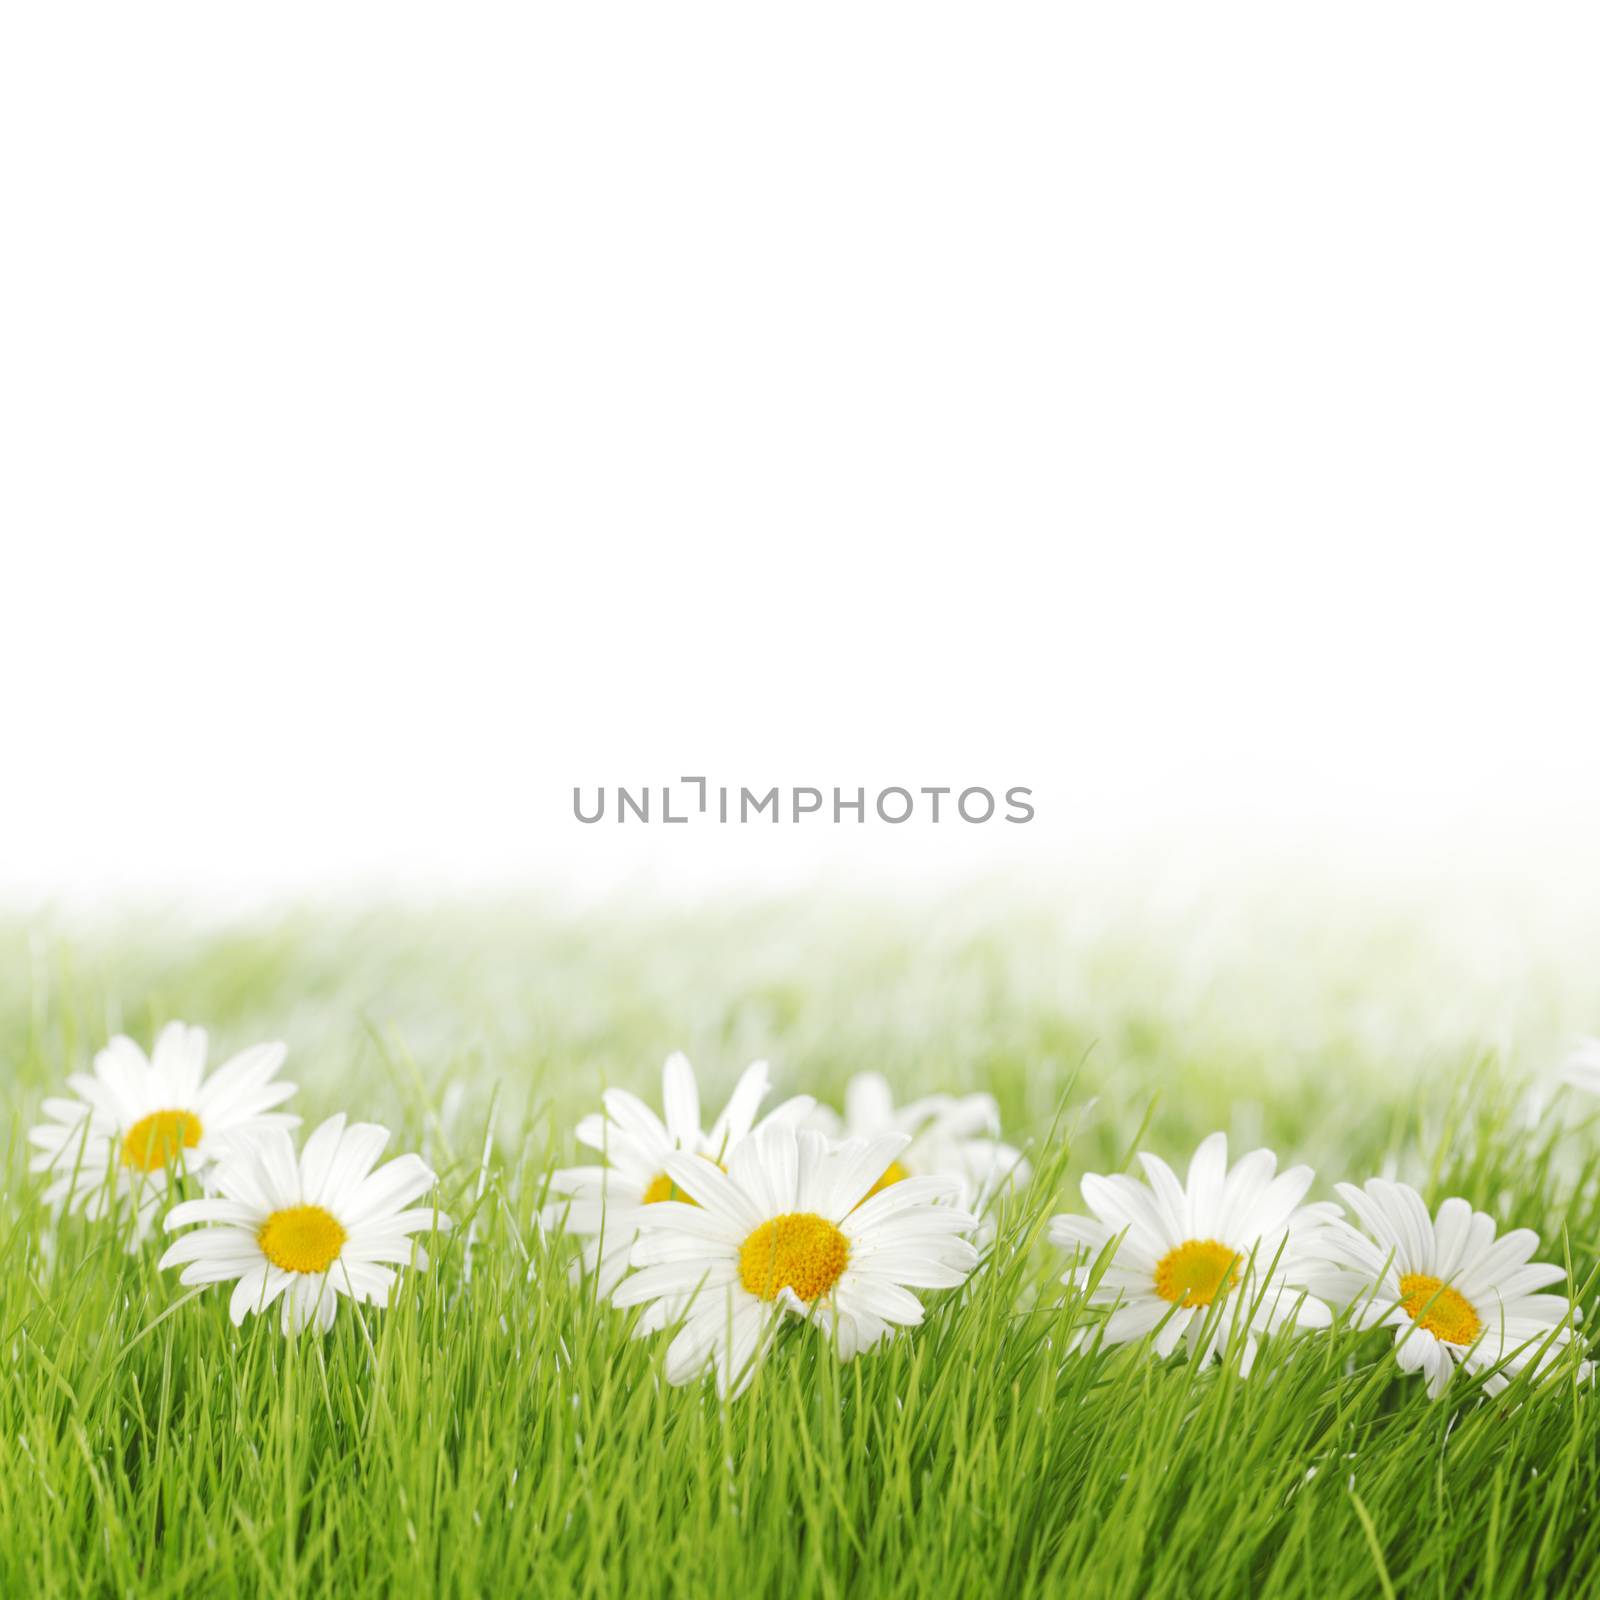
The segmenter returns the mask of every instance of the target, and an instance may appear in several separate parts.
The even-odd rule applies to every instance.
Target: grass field
[[[1600,962],[1577,936],[1535,939],[1512,922],[1279,908],[1095,913],[1067,898],[1052,906],[977,899],[912,908],[775,904],[697,914],[507,910],[314,916],[186,935],[144,929],[0,932],[0,1063],[10,1115],[0,1250],[0,1595],[958,1595],[1440,1596],[1592,1593],[1600,1551],[1600,1399],[1562,1381],[1485,1404],[1460,1380],[1437,1405],[1395,1367],[1389,1335],[1348,1330],[1267,1348],[1251,1377],[1126,1350],[1068,1353],[1083,1316],[1042,1233],[1051,1212],[1078,1209],[1081,1172],[1123,1170],[1136,1147],[1182,1162],[1213,1127],[1318,1168],[1314,1196],[1387,1171],[1540,1231],[1545,1259],[1569,1261],[1589,1317],[1600,1229],[1600,1127],[1575,1093],[1528,1117],[1524,1092],[1582,1031],[1600,1031]],[[931,1295],[923,1328],[845,1367],[797,1328],[735,1404],[661,1382],[662,1340],[631,1340],[629,1315],[597,1307],[566,1275],[569,1246],[535,1227],[549,1168],[574,1160],[571,1126],[610,1082],[656,1097],[662,1057],[686,1049],[716,1102],[748,1059],[769,1057],[779,1091],[835,1097],[851,1072],[881,1069],[902,1092],[989,1088],[1038,1170],[970,1291]],[[43,1097],[119,1029],[145,1042],[171,1016],[209,1027],[214,1058],[263,1038],[284,1038],[305,1125],[338,1108],[388,1124],[437,1168],[455,1231],[389,1312],[342,1310],[328,1338],[285,1341],[272,1317],[232,1328],[221,1288],[193,1294],[156,1268],[160,1240],[129,1256],[106,1227],[49,1217],[26,1170],[25,1135]]]

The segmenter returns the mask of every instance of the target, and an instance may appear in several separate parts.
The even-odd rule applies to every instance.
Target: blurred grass
[[[0,1593],[159,1595],[705,1593],[1449,1594],[1562,1592],[1600,1555],[1593,1401],[1553,1387],[1517,1406],[1430,1405],[1395,1373],[1382,1337],[1342,1333],[1265,1364],[1250,1383],[1121,1354],[1065,1358],[1075,1316],[1038,1234],[1051,1210],[1077,1207],[1077,1174],[1121,1167],[1135,1142],[1179,1160],[1214,1126],[1318,1167],[1318,1188],[1387,1170],[1534,1227],[1585,1282],[1600,1238],[1593,1109],[1568,1095],[1530,1121],[1525,1093],[1600,1016],[1600,962],[1582,926],[1273,896],[1197,903],[970,896],[910,904],[788,901],[683,911],[478,906],[295,915],[204,930],[180,923],[0,928],[0,1068],[10,1114],[0,1278]],[[575,1292],[531,1221],[549,1165],[572,1159],[571,1125],[609,1082],[657,1095],[661,1058],[686,1049],[713,1106],[749,1058],[771,1059],[779,1092],[837,1097],[851,1072],[881,1069],[904,1094],[986,1087],[1041,1169],[975,1292],[942,1298],[915,1337],[841,1371],[793,1338],[734,1408],[658,1384],[659,1351]],[[55,1229],[24,1172],[23,1137],[42,1096],[119,1029],[143,1040],[174,1015],[211,1028],[213,1060],[260,1038],[285,1038],[306,1124],[338,1108],[390,1124],[444,1174],[446,1208],[466,1223],[392,1313],[342,1319],[327,1344],[285,1344],[272,1325],[232,1330],[220,1292],[184,1304],[175,1278],[75,1220]],[[1074,1140],[1042,1143],[1062,1109]]]

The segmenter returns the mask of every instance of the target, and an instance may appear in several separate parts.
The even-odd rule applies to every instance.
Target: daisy
[[[602,1095],[603,1111],[584,1117],[575,1128],[577,1141],[601,1153],[606,1164],[559,1169],[550,1176],[549,1190],[562,1198],[544,1207],[540,1224],[586,1238],[574,1275],[593,1275],[599,1296],[609,1296],[628,1270],[628,1259],[645,1208],[670,1199],[683,1199],[667,1173],[667,1157],[675,1152],[701,1155],[725,1167],[738,1146],[756,1126],[800,1122],[816,1105],[810,1096],[795,1097],[778,1106],[758,1125],[755,1115],[770,1086],[766,1062],[753,1062],[740,1077],[726,1106],[707,1132],[702,1128],[699,1092],[693,1068],[681,1052],[667,1058],[661,1075],[665,1122],[636,1095],[615,1087]]]
[[[1050,1221],[1049,1236],[1055,1244],[1078,1250],[1079,1259],[1062,1281],[1085,1287],[1091,1282],[1095,1260],[1110,1247],[1110,1260],[1089,1293],[1090,1304],[1112,1308],[1098,1333],[1103,1344],[1122,1344],[1154,1334],[1153,1353],[1164,1358],[1186,1340],[1189,1354],[1203,1363],[1219,1353],[1237,1323],[1244,1328],[1241,1371],[1247,1375],[1255,1360],[1260,1336],[1284,1327],[1324,1328],[1332,1321],[1329,1307],[1306,1291],[1307,1245],[1339,1210],[1330,1204],[1302,1205],[1314,1173],[1302,1165],[1275,1176],[1277,1159],[1272,1151],[1258,1148],[1228,1168],[1226,1135],[1219,1132],[1202,1141],[1181,1184],[1170,1167],[1154,1154],[1140,1153],[1148,1184],[1125,1176],[1085,1175],[1080,1188],[1093,1218],[1061,1214]]]
[[[908,1176],[942,1176],[955,1180],[955,1203],[980,1215],[997,1199],[1029,1181],[1032,1169],[1019,1150],[1000,1141],[999,1107],[992,1096],[981,1092],[959,1097],[941,1094],[914,1100],[896,1108],[887,1080],[875,1072],[855,1075],[847,1085],[843,1119],[827,1107],[818,1107],[811,1124],[833,1137],[864,1139],[891,1133],[905,1134],[911,1141],[880,1177],[873,1193]],[[993,1222],[985,1225],[984,1233],[993,1236]]]
[[[132,1245],[144,1238],[178,1177],[202,1172],[240,1142],[268,1129],[294,1126],[299,1118],[270,1111],[293,1094],[295,1085],[274,1078],[287,1054],[283,1043],[265,1043],[243,1050],[206,1077],[207,1036],[205,1030],[174,1021],[161,1030],[149,1059],[133,1040],[118,1034],[95,1057],[93,1074],[72,1074],[67,1081],[79,1098],[46,1098],[42,1108],[46,1121],[30,1130],[29,1141],[37,1149],[30,1170],[50,1175],[44,1199],[97,1220],[125,1201],[132,1206]]]
[[[314,1323],[323,1333],[333,1324],[339,1295],[386,1307],[401,1265],[428,1266],[427,1254],[410,1235],[451,1225],[434,1207],[413,1205],[438,1182],[421,1157],[407,1153],[373,1170],[391,1135],[381,1126],[357,1123],[347,1127],[342,1113],[318,1126],[298,1156],[286,1131],[271,1129],[251,1146],[240,1148],[214,1170],[218,1195],[175,1205],[164,1221],[168,1231],[192,1223],[207,1224],[176,1239],[159,1261],[162,1269],[182,1265],[181,1281],[189,1286],[236,1280],[229,1311],[237,1327],[250,1312],[262,1313],[282,1298],[281,1327],[289,1335]]]
[[[1570,1322],[1578,1316],[1567,1297],[1538,1292],[1566,1277],[1563,1267],[1529,1260],[1540,1241],[1533,1231],[1519,1228],[1496,1238],[1495,1221],[1460,1198],[1446,1199],[1432,1217],[1419,1193],[1407,1184],[1372,1178],[1362,1187],[1340,1183],[1335,1189],[1366,1232],[1340,1219],[1321,1239],[1329,1263],[1317,1279],[1318,1291],[1340,1306],[1355,1305],[1358,1327],[1394,1326],[1397,1362],[1404,1372],[1424,1371],[1430,1399],[1442,1396],[1458,1365],[1473,1373],[1501,1367],[1483,1383],[1486,1393],[1496,1394],[1532,1363],[1542,1372],[1574,1338]],[[1583,1362],[1578,1375],[1587,1379],[1592,1364]]]
[[[893,1328],[919,1325],[925,1309],[911,1289],[960,1287],[978,1260],[975,1247],[959,1235],[976,1227],[976,1218],[948,1204],[951,1181],[935,1177],[907,1178],[868,1199],[879,1177],[907,1146],[904,1134],[830,1146],[822,1134],[771,1121],[732,1151],[726,1173],[704,1156],[674,1153],[666,1158],[667,1175],[686,1198],[653,1206],[643,1218],[633,1252],[634,1273],[616,1289],[615,1304],[647,1306],[639,1332],[682,1322],[666,1352],[665,1375],[670,1383],[685,1384],[711,1370],[724,1397],[744,1390],[782,1322],[791,1315],[812,1320],[827,1344],[846,1360],[878,1343]]]

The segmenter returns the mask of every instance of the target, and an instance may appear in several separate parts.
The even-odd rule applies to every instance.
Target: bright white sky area
[[[830,878],[921,882],[1130,859],[1187,871],[1288,858],[1383,872],[1508,873],[1563,897],[1595,887],[1600,741],[1596,732],[1600,359],[1598,12],[1587,6],[860,7],[174,6],[11,8],[0,22],[0,520],[5,548],[0,616],[0,904],[104,904],[154,894],[212,904],[355,892],[764,888]],[[715,785],[1032,787],[1032,825],[579,826],[572,785],[658,785],[703,772]]]

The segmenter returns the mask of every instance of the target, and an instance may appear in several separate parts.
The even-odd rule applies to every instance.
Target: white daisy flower
[[[1226,1135],[1218,1132],[1201,1142],[1183,1184],[1160,1157],[1140,1153],[1148,1184],[1125,1176],[1085,1175],[1080,1188],[1093,1218],[1061,1214],[1050,1221],[1049,1236],[1054,1243],[1078,1251],[1079,1259],[1063,1282],[1087,1285],[1095,1261],[1110,1244],[1114,1252],[1090,1295],[1090,1304],[1112,1308],[1098,1335],[1103,1344],[1122,1344],[1153,1334],[1153,1352],[1164,1359],[1186,1340],[1191,1357],[1206,1363],[1227,1343],[1237,1323],[1245,1327],[1240,1370],[1247,1375],[1256,1357],[1260,1335],[1285,1327],[1324,1328],[1332,1322],[1329,1307],[1306,1291],[1306,1274],[1315,1263],[1307,1247],[1339,1210],[1330,1204],[1302,1205],[1314,1172],[1302,1165],[1275,1176],[1277,1157],[1268,1149],[1255,1150],[1228,1167]]]
[[[954,1199],[959,1206],[981,1215],[997,1198],[1028,1183],[1032,1168],[1019,1150],[1001,1141],[998,1103],[990,1094],[976,1093],[958,1097],[938,1093],[895,1107],[888,1080],[876,1072],[854,1075],[846,1087],[844,1118],[825,1106],[819,1106],[810,1123],[833,1138],[869,1139],[893,1132],[906,1135],[910,1142],[877,1181],[873,1193],[908,1176],[943,1176],[955,1181]],[[995,1230],[990,1222],[983,1231],[989,1237]]]
[[[644,1207],[681,1197],[668,1175],[666,1160],[672,1153],[692,1153],[726,1166],[736,1148],[756,1127],[776,1122],[797,1123],[809,1114],[816,1102],[805,1095],[781,1103],[758,1126],[755,1116],[770,1087],[766,1062],[753,1062],[740,1077],[725,1107],[707,1132],[702,1126],[699,1092],[693,1068],[681,1052],[667,1058],[661,1075],[665,1122],[636,1095],[615,1087],[602,1096],[603,1112],[584,1117],[575,1128],[578,1141],[601,1153],[607,1163],[562,1169],[552,1173],[549,1190],[562,1198],[544,1207],[540,1220],[546,1228],[560,1227],[587,1240],[573,1275],[593,1275],[599,1296],[609,1296],[628,1270],[628,1260]]]
[[[289,1335],[315,1323],[324,1333],[334,1322],[338,1295],[386,1307],[401,1265],[428,1266],[427,1254],[411,1235],[451,1225],[434,1207],[413,1205],[438,1182],[421,1157],[407,1153],[373,1170],[391,1135],[381,1125],[351,1124],[339,1113],[312,1132],[298,1157],[288,1134],[275,1128],[221,1162],[212,1174],[219,1196],[180,1203],[164,1219],[167,1230],[193,1223],[208,1224],[178,1238],[161,1257],[160,1268],[182,1265],[181,1281],[189,1286],[236,1280],[229,1311],[237,1327],[250,1312],[262,1313],[282,1298],[281,1327]]]
[[[733,1150],[725,1173],[701,1155],[670,1154],[666,1173],[690,1203],[671,1201],[649,1208],[632,1252],[636,1270],[615,1292],[617,1305],[646,1305],[639,1332],[682,1323],[666,1352],[665,1373],[670,1383],[684,1384],[711,1370],[723,1396],[742,1392],[787,1314],[808,1318],[843,1360],[873,1346],[893,1328],[916,1326],[925,1312],[912,1288],[956,1288],[964,1282],[978,1260],[974,1245],[959,1236],[977,1226],[975,1217],[946,1203],[951,1181],[934,1177],[908,1178],[867,1199],[882,1172],[906,1149],[905,1135],[830,1145],[822,1134],[771,1122]]]
[[[294,1094],[296,1087],[275,1077],[287,1054],[283,1043],[265,1043],[243,1050],[206,1077],[206,1031],[174,1021],[161,1030],[149,1059],[134,1041],[118,1034],[95,1057],[93,1074],[74,1073],[67,1081],[79,1099],[47,1098],[42,1107],[46,1121],[30,1130],[29,1141],[37,1149],[30,1170],[50,1175],[44,1199],[98,1219],[125,1202],[131,1207],[133,1245],[145,1236],[167,1198],[174,1177],[201,1173],[239,1143],[269,1129],[297,1125],[299,1118],[270,1110]]]
[[[1394,1326],[1397,1362],[1404,1372],[1424,1371],[1430,1399],[1443,1395],[1457,1366],[1474,1373],[1505,1365],[1483,1383],[1486,1393],[1496,1394],[1533,1362],[1541,1372],[1574,1340],[1570,1322],[1576,1314],[1567,1297],[1538,1292],[1566,1277],[1563,1267],[1529,1260],[1540,1241],[1532,1230],[1516,1229],[1497,1238],[1494,1220],[1459,1197],[1446,1199],[1432,1217],[1418,1191],[1406,1184],[1373,1178],[1362,1187],[1340,1183],[1335,1190],[1361,1223],[1364,1233],[1341,1220],[1320,1239],[1328,1264],[1315,1278],[1317,1290],[1339,1306],[1354,1306],[1359,1327]],[[1587,1378],[1592,1364],[1583,1362],[1579,1376]]]

